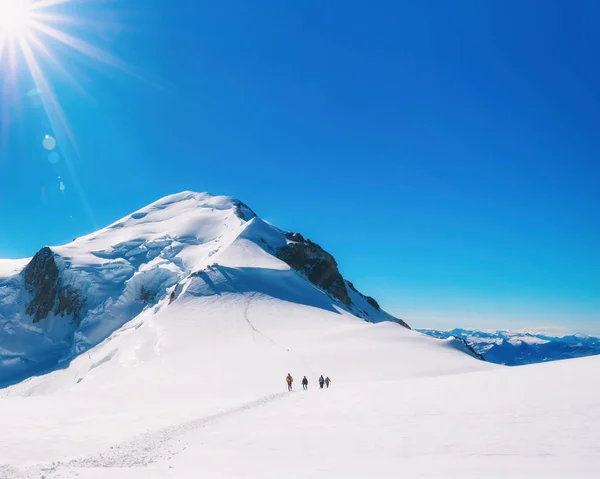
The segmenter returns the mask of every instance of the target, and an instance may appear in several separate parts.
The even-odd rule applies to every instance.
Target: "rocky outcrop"
[[[245,221],[249,221],[257,216],[251,208],[250,208],[244,203],[238,200],[235,204],[235,209],[234,211],[237,217]]]
[[[58,316],[70,315],[77,324],[80,320],[80,315],[84,302],[79,291],[69,285],[63,285],[60,277],[60,273],[53,253],[49,247],[44,247],[35,255],[23,271],[24,287],[31,296],[31,300],[27,306],[26,311],[32,318],[34,324],[48,317],[51,312]]]
[[[351,282],[348,282],[349,287],[355,292],[365,299],[370,305],[378,311],[381,311],[380,305],[378,303],[375,299],[369,296],[367,296],[358,291]]]
[[[140,294],[140,298],[139,298],[141,302],[146,303],[153,302],[156,297],[156,292],[152,290],[147,288],[143,285],[141,287]]]
[[[85,304],[85,302],[80,292],[68,285],[59,288],[57,296],[57,303],[55,311],[54,310],[55,315],[63,317],[66,315],[72,315],[74,323],[79,324],[82,318],[81,316],[81,312]]]
[[[332,255],[327,252],[317,244],[303,237],[300,233],[289,232],[284,234],[288,243],[276,252],[276,256],[295,270],[303,274],[312,283],[321,288],[340,301],[355,314],[367,321],[378,322],[383,320],[395,322],[406,328],[411,329],[409,325],[402,320],[394,317],[383,311],[378,303],[374,298],[365,295],[358,291],[351,282],[345,281],[340,272],[336,261]],[[365,310],[363,306],[355,305],[346,287],[350,288],[376,311],[375,315]]]
[[[317,244],[305,238],[299,233],[286,233],[285,236],[288,241],[288,243],[277,251],[277,257],[286,263],[295,270],[306,276],[309,281],[328,292],[347,306],[351,306],[351,301],[346,288],[344,280],[339,271],[337,263],[333,257]]]
[[[456,340],[461,342],[464,346],[469,354],[470,354],[477,359],[481,360],[482,361],[486,361],[484,356],[476,351],[471,344],[464,339],[459,337],[455,337]]]
[[[52,252],[49,247],[44,247],[35,255],[27,266],[24,271],[24,282],[26,290],[32,295],[32,299],[26,310],[27,314],[31,315],[34,323],[46,318],[55,305],[57,295],[59,271]]]

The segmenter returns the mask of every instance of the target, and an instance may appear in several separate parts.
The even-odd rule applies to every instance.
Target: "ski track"
[[[215,414],[199,418],[186,422],[170,426],[151,432],[141,434],[130,440],[115,446],[103,452],[63,462],[57,461],[49,464],[30,466],[22,471],[10,465],[0,465],[0,479],[49,479],[63,477],[61,473],[68,473],[70,469],[83,468],[137,468],[144,467],[162,460],[168,460],[188,447],[180,438],[191,432],[208,426],[233,415],[240,414],[246,411],[265,406],[273,402],[284,398],[290,395],[288,391],[265,396],[254,401],[230,408]]]
[[[256,342],[254,334],[257,333],[261,336],[266,339],[272,344],[283,349],[287,349],[277,343],[271,338],[265,334],[261,331],[257,329],[250,319],[249,320],[248,314],[252,301],[256,294],[250,294],[244,311],[244,317],[246,321],[251,328],[253,332],[253,340]]]

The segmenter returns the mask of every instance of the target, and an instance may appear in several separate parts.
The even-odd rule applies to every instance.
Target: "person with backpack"
[[[329,385],[331,381],[329,377],[326,377],[325,380],[326,387],[329,388]]]
[[[321,375],[319,379],[319,384],[321,389],[323,389],[325,381],[324,377]]]
[[[308,382],[308,380],[305,375],[302,381],[302,385],[304,390],[307,390]]]
[[[288,391],[292,392],[293,379],[289,372],[286,378],[286,380],[288,387]]]

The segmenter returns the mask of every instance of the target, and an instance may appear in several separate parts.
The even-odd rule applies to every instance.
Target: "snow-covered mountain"
[[[184,192],[161,200],[102,230],[61,247],[42,248],[33,259],[0,262],[0,294],[2,375],[13,384],[0,390],[0,479],[194,478],[264,477],[313,478],[414,477],[596,477],[600,464],[598,385],[593,379],[600,357],[510,369],[473,358],[461,340],[441,340],[410,330],[343,279],[332,256],[298,234],[285,233],[259,219],[248,207],[235,199]],[[327,391],[314,386],[321,373],[334,380]],[[284,379],[289,371],[295,378],[295,391],[289,394]],[[308,391],[299,391],[298,383],[305,374],[309,381]],[[30,377],[17,383],[18,374]]]
[[[0,262],[0,384],[63,364],[107,338],[110,334],[147,309],[159,310],[168,307],[182,298],[228,294],[264,295],[329,311],[344,311],[371,322],[392,321],[407,327],[406,323],[382,311],[376,300],[361,293],[341,275],[334,257],[298,233],[286,233],[262,220],[245,204],[233,198],[188,192],[183,192],[162,199],[101,230],[59,247],[44,247],[30,260]]]
[[[423,329],[417,330],[434,337],[446,339],[455,338],[463,341],[484,359],[489,362],[511,366],[589,356],[600,354],[600,338],[579,334],[575,335],[555,336],[530,332],[517,332],[508,330],[486,331],[456,328],[451,330],[441,330]]]

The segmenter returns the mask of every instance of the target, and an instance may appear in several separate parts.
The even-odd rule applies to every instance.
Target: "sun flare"
[[[9,36],[26,34],[31,25],[33,8],[30,0],[0,0],[0,36]]]
[[[70,63],[84,57],[107,66],[129,71],[126,64],[106,51],[74,34],[77,26],[87,28],[85,33],[98,31],[101,27],[112,26],[96,22],[91,11],[85,8],[91,4],[86,0],[0,0],[0,89],[0,96],[4,101],[0,119],[5,126],[9,123],[7,100],[18,98],[16,92],[20,85],[30,85],[25,89],[38,92],[43,106],[51,120],[53,128],[73,141],[69,125],[54,91],[53,82],[45,69],[52,68],[62,76],[61,82],[67,81],[75,90],[86,95],[85,90],[73,75]],[[61,59],[55,47],[61,45],[62,51],[69,50],[70,55]],[[20,74],[23,70],[29,72],[31,80]],[[99,5],[104,2],[93,3]]]

